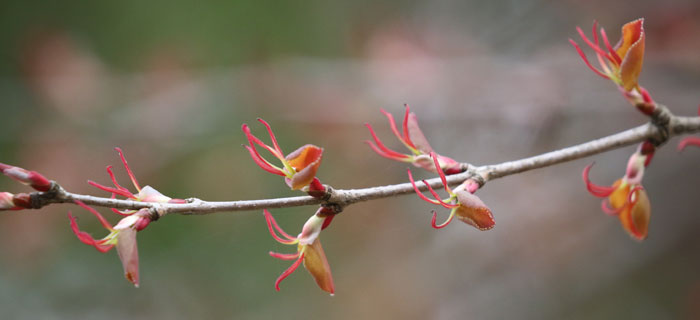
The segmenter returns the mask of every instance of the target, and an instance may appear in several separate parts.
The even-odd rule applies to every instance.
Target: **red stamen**
[[[76,235],[80,241],[86,244],[90,245],[94,245],[96,241],[95,240],[95,239],[86,232],[79,230],[79,228],[77,224],[76,219],[71,213],[69,210],[68,215],[70,222],[70,226],[72,230]]]
[[[83,208],[87,210],[97,217],[100,222],[103,226],[104,227],[109,230],[112,230],[112,225],[97,211],[93,208],[86,205],[86,204],[79,200],[74,200],[75,203]]]
[[[265,159],[261,157],[257,151],[252,147],[248,146],[244,146],[249,152],[252,158],[256,164],[264,170],[270,173],[282,176],[286,175],[280,170],[271,166]]]
[[[388,159],[397,161],[408,162],[410,161],[410,156],[409,156],[402,154],[394,153],[396,154],[389,154],[387,153],[383,150],[381,150],[370,141],[365,139],[365,143],[367,143],[373,151],[379,155]],[[393,152],[392,150],[386,149],[386,151]]]
[[[683,151],[687,146],[691,145],[693,146],[700,147],[700,138],[696,137],[688,137],[681,140],[678,146],[678,151]]]
[[[604,43],[609,52],[609,56],[607,57],[612,57],[612,62],[613,62],[618,66],[621,64],[622,60],[617,53],[613,48],[610,43],[607,36],[605,31],[604,28],[601,28],[600,31]]]
[[[594,20],[592,28],[592,33],[593,39],[595,43],[598,47],[600,46],[599,42],[597,28],[598,24],[598,20]]]
[[[127,198],[134,199],[137,197],[128,191],[118,189],[104,186],[90,180],[88,180],[88,184],[89,184],[95,187],[104,191],[123,196]]]
[[[404,117],[402,130],[403,132],[403,141],[408,144],[411,148],[416,149],[417,149],[410,138],[408,127],[408,121],[410,112],[410,108],[408,104],[405,104],[405,115]]]
[[[445,174],[439,164],[438,158],[434,152],[430,152],[430,157],[432,158],[436,168],[437,172],[438,173],[440,177],[444,187],[447,192],[452,195],[453,193],[446,180]]]
[[[242,128],[249,142],[250,148],[251,146],[254,150],[255,148],[255,144],[259,145],[265,149],[280,160],[284,159],[284,158],[283,154],[278,152],[277,150],[272,147],[269,146],[264,143],[259,139],[253,135],[250,129],[247,124],[242,124]],[[257,149],[256,152],[257,154]]]
[[[603,57],[600,53],[596,52],[596,57],[601,67],[603,72],[607,74],[609,72],[608,63],[603,59],[607,59],[607,57]],[[593,28],[592,32],[596,46],[600,47],[599,39],[598,38],[597,25],[597,21],[594,21]]]
[[[408,142],[404,140],[402,136],[399,132],[396,125],[393,115],[392,115],[383,109],[380,109],[380,113],[381,112],[387,117],[389,121],[390,127],[395,136],[403,143],[407,145],[408,145]]]
[[[408,173],[409,179],[414,189],[414,190],[419,197],[425,201],[429,202],[429,203],[437,205],[440,204],[438,201],[430,199],[424,195],[422,193],[418,188],[414,180],[411,172],[409,168],[407,171]]]
[[[271,140],[276,150],[279,154],[284,154],[282,151],[270,126],[267,122],[260,118],[256,119],[263,124],[266,128],[269,134]]]
[[[377,136],[371,125],[367,123],[365,123],[365,125],[369,130],[376,144],[387,156],[384,157],[406,159],[410,158],[410,156],[388,149],[381,141]],[[383,154],[377,151],[376,150],[377,149],[373,147],[374,151],[381,155]]]
[[[100,252],[104,253],[110,250],[114,245],[110,244],[111,245],[103,245],[104,241],[97,241],[90,235],[86,232],[80,231],[76,221],[76,218],[72,216],[69,211],[68,215],[70,222],[70,226],[75,235],[77,236],[80,241],[88,245],[95,247]]]
[[[607,197],[614,192],[616,188],[611,186],[608,187],[596,185],[590,181],[588,176],[591,168],[595,163],[593,163],[587,166],[586,166],[582,173],[582,177],[586,185],[588,192],[597,197]]]
[[[111,166],[107,166],[106,170],[107,170],[109,176],[113,183],[117,188],[117,189],[122,190],[128,192],[130,192],[127,188],[123,187],[118,183],[112,170],[112,166],[110,165]]]
[[[291,244],[295,242],[296,238],[291,236],[282,230],[280,226],[276,222],[270,212],[266,209],[264,209],[264,214],[269,231],[273,238],[279,242],[285,244]],[[286,239],[282,239],[275,231],[276,230]]]
[[[590,47],[595,51],[597,52],[609,60],[612,60],[610,56],[598,45],[597,45],[590,41],[580,27],[576,28],[580,36],[584,41]]]
[[[574,46],[578,53],[580,55],[584,62],[593,72],[602,77],[609,80],[609,76],[608,76],[598,69],[592,66],[587,58],[585,54],[579,46],[574,40],[570,39],[569,38],[569,42]]]
[[[455,215],[451,213],[447,220],[441,224],[440,225],[436,225],[436,223],[437,213],[434,211],[432,211],[433,214],[431,222],[431,226],[436,229],[440,229],[443,228],[449,224],[452,220],[454,216]]]
[[[459,207],[459,204],[449,204],[444,202],[433,188],[424,180],[421,181],[427,186],[428,190],[436,199],[442,206],[446,208],[451,209]]]
[[[139,193],[141,189],[136,179],[127,162],[124,155],[122,150],[120,148],[116,147],[115,149],[119,154],[125,168],[133,184]]]
[[[275,282],[275,287],[277,291],[281,291],[279,285],[281,282],[283,280],[296,270],[299,266],[303,260],[304,254],[300,254],[296,262],[295,262],[286,270],[279,276]]]
[[[299,253],[288,254],[278,253],[270,251],[269,254],[272,257],[277,258],[283,260],[293,260],[298,258],[299,257]]]

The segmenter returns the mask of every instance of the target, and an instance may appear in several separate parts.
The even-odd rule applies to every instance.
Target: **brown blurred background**
[[[214,1],[194,4],[183,1],[53,2],[5,0],[0,6],[0,161],[40,171],[72,191],[107,196],[86,184],[86,179],[109,183],[104,167],[112,163],[124,185],[128,181],[112,147],[122,146],[139,180],[173,197],[198,197],[209,200],[253,199],[293,195],[278,178],[257,168],[245,153],[240,125],[262,117],[272,124],[285,151],[309,142],[326,148],[320,178],[337,188],[358,188],[406,181],[405,164],[390,162],[372,153],[362,141],[370,137],[362,123],[370,122],[390,147],[400,150],[378,108],[384,108],[400,118],[403,103],[410,103],[429,139],[438,152],[478,165],[525,157],[614,133],[645,122],[609,83],[589,72],[567,41],[579,24],[587,31],[596,18],[616,40],[622,23],[645,16],[647,56],[640,82],[676,114],[695,115],[700,97],[700,2],[694,1],[362,1],[344,2]],[[338,292],[332,299],[318,289],[305,270],[297,270],[276,293],[272,282],[290,263],[268,257],[268,250],[292,252],[269,237],[261,212],[223,213],[202,217],[168,216],[139,234],[142,287],[136,290],[123,278],[116,252],[101,254],[78,241],[68,228],[67,210],[79,214],[81,226],[98,237],[105,233],[92,216],[74,206],[56,205],[41,210],[0,213],[0,310],[6,319],[215,319],[219,318],[408,319],[700,319],[699,149],[675,152],[676,138],[658,152],[644,180],[654,207],[649,239],[640,244],[628,238],[616,220],[599,211],[599,200],[586,193],[580,178],[582,167],[594,160],[593,181],[607,185],[622,175],[633,147],[492,182],[478,193],[496,215],[497,227],[484,233],[458,222],[438,232],[429,227],[431,207],[413,195],[351,206],[322,235]],[[314,207],[272,210],[286,231],[296,234]],[[0,176],[0,191],[20,192],[26,189]]]

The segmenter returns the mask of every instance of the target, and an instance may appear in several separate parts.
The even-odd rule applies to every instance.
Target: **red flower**
[[[81,242],[94,247],[99,251],[104,253],[116,246],[119,257],[122,262],[125,276],[127,279],[137,287],[139,286],[138,253],[136,239],[136,232],[144,229],[151,221],[151,217],[148,209],[142,209],[120,220],[115,226],[111,226],[107,220],[97,211],[81,202],[76,200],[77,204],[90,212],[97,217],[105,229],[109,230],[109,234],[103,238],[98,240],[94,238],[86,232],[79,230],[76,220],[70,212],[68,214],[71,228]]]
[[[300,234],[296,237],[292,237],[281,229],[272,216],[265,208],[264,213],[269,231],[275,240],[281,243],[289,245],[297,245],[297,252],[293,254],[286,254],[271,252],[268,253],[273,257],[284,260],[296,260],[293,264],[279,276],[275,283],[276,291],[280,290],[279,286],[282,281],[297,269],[302,262],[314,279],[319,287],[332,295],[334,294],[334,286],[330,268],[321,244],[319,237],[320,232],[328,226],[334,215],[324,214],[324,209],[320,208],[304,225]]]
[[[434,152],[418,125],[417,118],[415,113],[411,113],[408,105],[405,105],[405,114],[403,122],[402,133],[399,133],[396,124],[392,115],[382,109],[380,111],[388,118],[391,129],[396,137],[410,150],[412,154],[403,154],[387,148],[376,135],[372,127],[367,123],[365,124],[373,138],[374,142],[368,140],[364,141],[378,154],[386,158],[398,161],[410,163],[416,166],[432,172],[437,172],[429,155]],[[461,172],[460,164],[456,161],[448,157],[436,154],[441,169],[450,174]]]
[[[455,216],[460,220],[480,230],[488,230],[494,227],[495,223],[492,213],[482,200],[473,193],[480,187],[476,181],[469,179],[453,190],[448,186],[445,175],[434,153],[429,154],[434,162],[435,168],[441,179],[445,189],[450,196],[446,199],[441,199],[431,186],[423,180],[423,182],[435,199],[431,199],[422,194],[416,185],[410,169],[408,171],[408,175],[415,191],[420,198],[432,204],[439,205],[451,210],[448,219],[440,225],[436,224],[437,213],[434,210],[431,224],[434,228],[439,229],[448,225]]]
[[[285,157],[273,133],[269,124],[262,119],[258,119],[266,128],[274,146],[269,146],[253,135],[247,123],[242,125],[242,129],[248,139],[249,145],[244,147],[249,151],[252,158],[259,167],[268,172],[285,177],[285,181],[291,189],[296,190],[302,189],[316,181],[316,174],[321,162],[323,149],[314,145],[308,144],[301,147],[289,154]],[[260,155],[255,146],[255,144],[265,149],[278,159],[283,164],[281,168],[272,164]]]
[[[573,39],[568,40],[573,45],[588,67],[601,77],[611,80],[619,86],[625,96],[636,104],[642,103],[653,104],[652,99],[647,91],[638,85],[638,78],[642,70],[645,45],[645,33],[643,27],[644,18],[640,18],[625,24],[622,28],[622,37],[614,47],[608,41],[604,28],[600,28],[600,35],[603,41],[604,47],[601,46],[598,36],[597,21],[593,25],[593,40],[592,42],[578,26],[577,31],[586,44],[594,50],[601,69],[594,67],[589,61],[583,51]],[[651,110],[642,110],[648,113]]]
[[[606,49],[602,49],[598,38],[597,25],[595,21],[593,25],[593,41],[588,39],[579,26],[577,30],[582,39],[595,51],[602,70],[593,67],[589,62],[586,56],[576,42],[571,39],[570,40],[588,67],[603,78],[610,79],[628,91],[638,87],[638,77],[641,71],[643,63],[645,40],[645,34],[643,28],[644,19],[641,18],[625,24],[622,28],[622,37],[614,48],[610,45],[606,34],[604,28],[600,28],[600,34],[602,38]]]
[[[139,286],[138,253],[136,238],[136,232],[142,230],[148,226],[152,219],[149,209],[119,211],[111,207],[112,212],[125,216],[113,228],[102,215],[94,209],[79,201],[74,202],[92,213],[110,233],[102,239],[97,240],[84,231],[80,231],[75,219],[70,212],[68,215],[70,220],[71,229],[83,243],[93,246],[100,252],[107,252],[115,245],[124,269],[125,277],[137,287]],[[117,182],[110,165],[106,169],[115,187],[108,187],[89,180],[88,183],[102,190],[112,193],[113,198],[119,195],[133,201],[165,203],[186,203],[181,199],[173,199],[162,194],[150,186],[141,187],[127,163],[121,148],[114,148],[119,154],[122,162],[132,182],[138,193],[134,194]]]
[[[114,148],[119,154],[122,162],[134,186],[138,192],[135,194],[131,193],[128,189],[122,186],[117,182],[113,172],[112,171],[112,166],[107,166],[106,170],[115,187],[108,187],[92,181],[88,181],[89,184],[102,190],[112,193],[112,197],[119,195],[133,201],[146,202],[171,203],[185,203],[186,201],[182,199],[173,199],[164,195],[155,189],[149,186],[141,188],[129,166],[121,149],[119,148]],[[136,210],[119,211],[112,208],[112,211],[120,215],[126,216],[135,213]]]
[[[624,229],[636,240],[644,240],[648,234],[648,228],[651,212],[650,202],[646,192],[641,183],[645,168],[649,163],[653,155],[654,147],[649,143],[645,141],[640,147],[630,158],[625,176],[617,180],[610,186],[599,186],[592,183],[588,176],[593,163],[585,168],[582,175],[588,191],[593,195],[597,197],[608,198],[601,203],[602,210],[606,213],[618,217]]]

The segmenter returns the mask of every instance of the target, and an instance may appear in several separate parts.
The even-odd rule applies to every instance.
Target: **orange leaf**
[[[292,189],[297,190],[311,183],[315,177],[321,161],[323,150],[322,148],[310,144],[301,147],[288,155],[287,155],[286,159],[289,163],[297,172],[288,183]]]
[[[495,221],[492,213],[490,210],[479,197],[466,191],[460,191],[455,194],[457,194],[457,198],[460,205],[455,211],[457,218],[466,223],[473,226],[482,231],[492,229],[495,225]]]
[[[647,237],[651,211],[650,202],[644,189],[638,189],[636,192],[637,199],[621,212],[619,216],[622,226],[630,235],[632,237],[637,240],[643,240]]]
[[[616,52],[622,59],[620,70],[621,80],[624,88],[628,91],[637,87],[638,79],[642,69],[645,45],[645,35],[643,27],[643,18],[625,24],[622,28],[622,37],[616,47]]]
[[[305,267],[313,277],[320,288],[325,291],[331,294],[334,294],[334,286],[330,268],[325,254],[322,247],[319,239],[318,238],[311,244],[305,247],[303,262]]]

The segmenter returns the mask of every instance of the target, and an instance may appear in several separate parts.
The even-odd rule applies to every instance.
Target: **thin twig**
[[[187,204],[154,203],[115,199],[72,193],[67,191],[56,183],[50,192],[37,192],[31,195],[37,208],[53,203],[71,203],[78,199],[88,205],[121,209],[133,209],[150,208],[160,216],[173,213],[201,215],[218,212],[261,210],[265,208],[281,208],[311,205],[334,205],[340,209],[354,203],[414,193],[411,183],[396,184],[358,189],[334,189],[328,186],[326,195],[323,199],[307,196],[254,200],[222,201],[205,201],[198,199],[189,199]],[[468,171],[448,176],[447,183],[453,186],[462,183],[467,179],[480,176],[487,181],[531,170],[545,167],[586,157],[648,140],[664,142],[671,137],[700,131],[700,117],[682,117],[674,116],[663,107],[663,116],[670,120],[662,126],[652,122],[608,136],[573,146],[518,160],[478,167],[466,165]],[[440,178],[425,180],[433,188],[443,187]],[[425,185],[419,183],[418,188],[423,191],[428,190]]]

